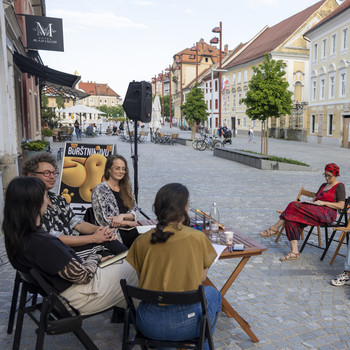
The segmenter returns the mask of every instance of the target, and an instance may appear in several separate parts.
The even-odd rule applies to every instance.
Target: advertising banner
[[[47,50],[58,51],[64,51],[63,38],[63,33],[62,18],[57,18],[45,17],[39,16],[25,15],[26,21],[27,45],[27,49]]]
[[[59,194],[63,196],[76,214],[84,214],[87,208],[91,207],[91,194],[96,185],[104,180],[104,170],[107,157],[113,154],[113,145],[99,144],[73,143],[65,143],[64,156],[62,164],[61,179],[59,190]]]

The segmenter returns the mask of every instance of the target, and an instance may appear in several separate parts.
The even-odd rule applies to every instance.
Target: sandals
[[[273,236],[277,235],[278,231],[279,230],[273,230],[271,227],[265,230],[260,232],[260,236],[264,238],[272,237]]]
[[[279,259],[281,262],[285,261],[294,260],[298,260],[300,256],[300,253],[295,253],[292,252],[288,253],[288,254],[284,256]]]

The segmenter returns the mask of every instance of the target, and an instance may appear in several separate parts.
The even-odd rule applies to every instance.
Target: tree
[[[122,106],[114,106],[108,107],[107,105],[103,105],[101,106],[95,107],[99,110],[107,114],[103,116],[107,118],[110,117],[116,118],[119,117],[119,118],[124,116],[124,110]]]
[[[207,120],[208,113],[207,112],[207,106],[205,102],[203,91],[199,88],[197,83],[195,85],[191,90],[186,96],[186,102],[182,105],[180,107],[183,113],[188,124],[192,126],[192,139],[194,139],[196,131],[196,126],[203,121]]]
[[[164,116],[170,116],[170,107],[169,103],[170,97],[169,95],[165,95],[164,98]],[[173,102],[171,107],[172,111],[172,116],[174,116],[174,106]],[[160,96],[161,109],[162,107],[162,102],[163,102],[161,97]]]
[[[268,122],[268,118],[274,117],[277,118],[291,113],[293,107],[292,92],[288,90],[289,84],[284,77],[286,73],[284,69],[287,66],[280,60],[271,60],[268,53],[265,53],[265,58],[262,64],[257,67],[253,67],[254,74],[249,83],[249,89],[246,98],[241,99],[241,102],[247,105],[246,113],[250,119],[262,121],[261,153],[268,154]]]
[[[66,107],[64,105],[64,100],[62,96],[63,95],[58,94],[60,95],[57,95],[56,100],[56,104],[59,109]]]

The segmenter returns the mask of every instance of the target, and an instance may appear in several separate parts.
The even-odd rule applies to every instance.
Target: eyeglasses
[[[127,170],[126,168],[116,167],[111,167],[111,169],[116,171],[125,172],[126,174]]]
[[[330,179],[331,178],[335,175],[331,174],[328,174],[324,173],[323,174],[325,177]]]
[[[42,172],[33,172],[36,174],[40,174],[44,176],[45,177],[50,177],[52,175],[56,177],[61,173],[57,170],[53,171],[46,170]]]

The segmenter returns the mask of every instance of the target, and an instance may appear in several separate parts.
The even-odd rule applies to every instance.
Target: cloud
[[[135,4],[139,6],[153,6],[155,3],[151,1],[139,0],[138,1],[134,1]]]
[[[135,22],[128,18],[124,17],[119,17],[112,13],[107,12],[103,13],[82,12],[78,11],[58,10],[54,10],[51,14],[55,17],[62,17],[64,21],[71,22],[75,25],[79,25],[98,28],[111,28],[115,29],[126,28],[141,28],[139,29],[149,28],[144,24]]]

